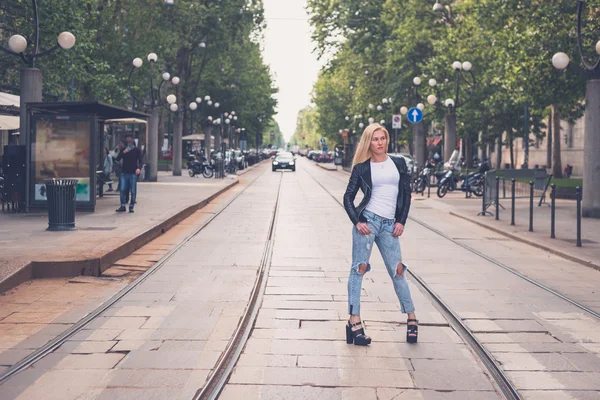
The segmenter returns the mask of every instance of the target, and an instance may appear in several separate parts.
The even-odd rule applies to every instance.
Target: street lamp
[[[445,162],[450,159],[457,145],[456,118],[456,109],[469,102],[473,95],[476,85],[475,77],[472,70],[472,64],[468,61],[462,62],[456,61],[451,64],[455,77],[455,89],[453,97],[447,98],[443,104],[447,111],[444,118],[445,122],[444,137],[444,146],[443,155]],[[469,85],[470,91],[469,95],[466,100],[461,101],[460,94],[461,83],[463,81]],[[438,96],[432,94],[428,96],[427,100],[429,104],[433,105],[440,106],[440,94],[438,90]],[[429,85],[433,88],[437,86],[437,81],[430,78]]]
[[[556,53],[552,59],[553,66],[559,70],[569,69],[586,77],[586,87],[584,147],[584,162],[583,181],[586,187],[583,191],[582,212],[582,217],[600,218],[600,158],[598,154],[600,150],[600,58],[597,58],[595,63],[591,64],[587,61],[583,50],[581,28],[582,30],[582,17],[585,0],[578,0],[577,19],[577,48],[584,67],[570,64],[569,56],[562,52]],[[596,52],[600,55],[600,40],[595,45]]]
[[[157,181],[158,170],[157,166],[158,162],[158,149],[159,145],[158,130],[159,113],[157,107],[157,99],[159,95],[154,86],[154,78],[153,73],[154,65],[158,60],[158,56],[154,53],[149,53],[146,57],[149,63],[149,75],[148,90],[150,98],[150,105],[138,99],[134,93],[131,81],[134,72],[142,67],[144,63],[142,59],[138,57],[133,59],[131,68],[128,77],[128,90],[132,98],[136,104],[141,105],[152,110],[150,119],[148,125],[148,145],[147,143],[149,171],[147,178],[150,181]],[[167,80],[171,77],[167,72],[162,75],[163,80]]]

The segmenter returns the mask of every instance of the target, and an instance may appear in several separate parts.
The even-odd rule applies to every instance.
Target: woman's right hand
[[[356,224],[356,226],[357,230],[363,235],[368,235],[372,233],[370,229],[367,224],[367,223],[360,222]]]

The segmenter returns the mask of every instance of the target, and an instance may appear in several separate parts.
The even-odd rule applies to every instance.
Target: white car
[[[414,159],[410,154],[402,153],[389,153],[389,155],[404,158],[407,165],[409,171],[414,172],[416,171],[416,163]]]

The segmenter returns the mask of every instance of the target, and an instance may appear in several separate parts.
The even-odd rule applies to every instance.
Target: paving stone
[[[97,353],[106,353],[118,343],[115,341],[86,341],[82,342],[76,341],[67,341],[60,346],[55,352],[60,353],[82,354]]]
[[[380,400],[493,400],[491,399],[497,400],[502,398],[500,395],[493,391],[444,391],[422,390],[416,390],[404,389],[404,390],[385,388],[377,388],[377,399]]]
[[[571,363],[567,359],[566,355],[551,353],[493,353],[494,357],[501,365],[503,370],[507,371],[511,370],[518,371],[577,371],[577,368]]]
[[[529,400],[594,400],[598,399],[598,393],[595,391],[576,391],[554,390],[534,391],[536,390],[521,390],[520,393],[524,399]]]
[[[255,367],[278,367],[313,366],[315,365],[300,365],[298,358],[298,356],[278,355],[250,354],[242,354],[239,359],[236,365],[238,366]]]
[[[113,368],[122,360],[125,355],[116,353],[111,354],[93,353],[88,354],[71,354],[65,355],[63,359],[52,368],[58,369],[73,370],[83,370],[98,369],[107,370]]]
[[[557,343],[486,343],[485,347],[492,352],[504,352],[515,353],[519,352],[524,353],[546,353],[550,352],[563,353],[585,353],[586,349],[584,348],[585,344]]]
[[[143,388],[147,389],[156,388],[181,388],[185,386],[191,374],[191,370],[159,369],[161,370],[147,369],[130,370],[118,369],[109,372],[99,384],[108,388],[117,388],[121,387],[134,388]]]
[[[476,370],[460,370],[456,369],[450,370],[435,370],[416,370],[412,372],[416,387],[425,389],[448,390],[493,390],[493,387],[487,376],[481,372]]]
[[[562,356],[576,367],[579,371],[594,372],[600,372],[600,354],[574,354],[566,353]]]
[[[369,388],[330,388],[318,387],[296,386],[274,385],[239,385],[231,384],[226,386],[219,398],[222,400],[237,400],[242,398],[250,400],[255,399],[270,400],[293,399],[345,400],[378,400],[375,389]]]
[[[540,372],[518,371],[509,371],[507,375],[517,384],[520,389],[529,390],[559,390],[563,389],[570,390],[600,390],[600,373],[576,372]]]
[[[270,385],[300,385],[323,386],[344,386],[377,387],[414,387],[411,376],[407,371],[401,371],[353,369],[309,368],[254,367],[237,367],[231,377],[230,382],[234,384],[249,384],[258,383]]]
[[[305,368],[328,368],[355,369],[404,370],[413,370],[410,361],[406,359],[381,357],[368,357],[358,356],[354,357],[344,356],[298,356],[297,361],[297,366]]]
[[[203,369],[212,368],[221,354],[217,352],[189,351],[141,351],[137,350],[129,353],[120,365],[120,369]]]

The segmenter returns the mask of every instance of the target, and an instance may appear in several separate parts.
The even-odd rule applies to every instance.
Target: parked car
[[[404,158],[407,165],[409,171],[412,172],[416,172],[416,163],[414,159],[410,154],[404,153],[389,153],[389,155]]]
[[[272,171],[274,172],[280,169],[288,169],[294,172],[296,168],[295,163],[294,154],[287,152],[282,152],[275,157],[272,162]]]
[[[246,166],[246,162],[245,157],[241,150],[237,149],[239,150],[233,150],[232,152],[233,158],[237,164],[238,169],[243,170]]]
[[[167,160],[172,160],[173,158],[173,154],[172,150],[165,150],[167,151],[162,151],[162,159]]]

